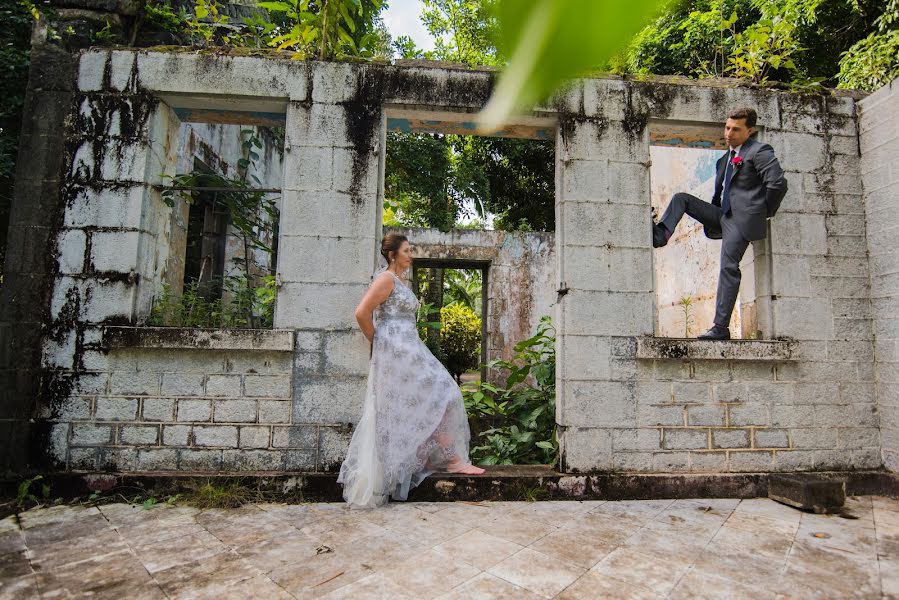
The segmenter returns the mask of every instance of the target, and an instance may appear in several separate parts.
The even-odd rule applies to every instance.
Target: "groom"
[[[741,280],[740,262],[750,242],[766,238],[766,220],[775,215],[787,190],[787,181],[770,145],[753,140],[757,116],[753,108],[739,108],[729,114],[725,126],[724,136],[729,149],[717,162],[714,196],[710,204],[686,193],[678,193],[673,196],[660,222],[652,227],[653,247],[658,248],[666,245],[684,213],[703,224],[706,236],[712,239],[722,239],[714,325],[698,339],[724,340],[730,339],[729,324]]]

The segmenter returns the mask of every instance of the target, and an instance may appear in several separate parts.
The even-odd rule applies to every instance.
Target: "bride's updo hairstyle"
[[[408,238],[406,236],[398,234],[390,233],[383,238],[381,246],[381,254],[389,264],[391,260],[389,256],[391,252],[396,253],[400,248],[404,242],[408,242]]]

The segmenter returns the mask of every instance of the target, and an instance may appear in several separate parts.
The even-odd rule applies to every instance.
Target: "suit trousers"
[[[722,234],[719,275],[716,299],[716,310],[714,323],[723,327],[728,327],[736,301],[741,280],[740,262],[750,243],[742,234],[734,223],[731,216],[724,215],[719,207],[686,193],[677,193],[672,198],[660,222],[672,233],[685,213],[712,230],[720,230]]]

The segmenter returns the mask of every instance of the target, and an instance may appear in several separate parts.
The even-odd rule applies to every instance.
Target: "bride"
[[[377,274],[355,312],[361,331],[372,345],[372,356],[362,416],[355,431],[338,479],[344,485],[343,496],[347,503],[356,507],[372,507],[384,504],[389,499],[406,500],[409,490],[437,469],[464,474],[479,475],[485,472],[468,461],[469,428],[460,390],[453,378],[420,340],[417,332],[416,317],[419,301],[398,276],[412,265],[412,252],[406,236],[389,234],[382,240],[381,253],[388,263],[386,270]]]

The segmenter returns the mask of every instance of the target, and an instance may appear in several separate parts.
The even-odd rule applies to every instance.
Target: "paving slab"
[[[11,598],[286,599],[502,599],[701,598],[899,598],[899,501],[890,497],[847,497],[845,515],[807,514],[767,499],[734,500],[698,499],[694,500],[396,503],[374,510],[351,510],[339,503],[255,504],[233,509],[206,509],[165,505],[148,508],[119,503],[92,507],[66,505],[30,510],[0,521],[0,600]]]

